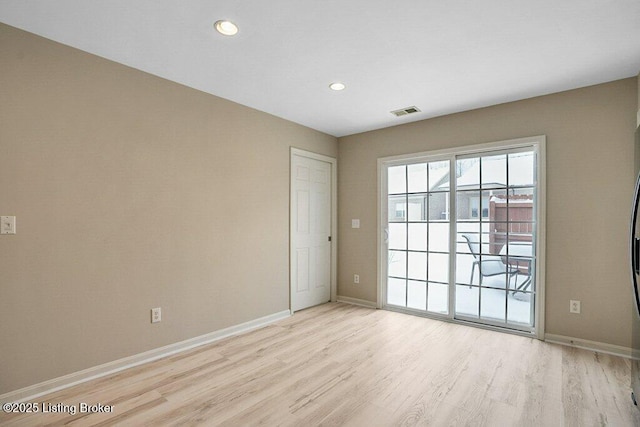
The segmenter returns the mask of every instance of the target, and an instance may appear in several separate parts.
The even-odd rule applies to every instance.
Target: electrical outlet
[[[358,274],[354,274],[354,284],[358,284],[360,283],[360,279]]]
[[[570,300],[570,313],[580,314],[581,310],[581,302],[578,300]]]
[[[162,319],[161,312],[161,308],[159,307],[155,308],[152,308],[151,311],[151,323],[156,323],[161,321]]]

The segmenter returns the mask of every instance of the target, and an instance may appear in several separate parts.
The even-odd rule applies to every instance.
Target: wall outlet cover
[[[580,301],[576,300],[570,300],[570,313],[579,314],[580,314],[581,310],[581,305]]]
[[[156,323],[161,322],[162,318],[161,312],[161,308],[159,307],[155,308],[152,308],[151,311],[151,323]]]

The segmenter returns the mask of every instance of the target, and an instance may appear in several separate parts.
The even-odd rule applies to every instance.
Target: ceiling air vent
[[[406,107],[402,109],[391,111],[391,113],[398,117],[404,116],[409,114],[416,113],[421,111],[415,106],[409,106],[411,107]]]

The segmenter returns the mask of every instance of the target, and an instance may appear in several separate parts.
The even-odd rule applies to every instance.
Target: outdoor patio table
[[[503,246],[499,254],[499,255],[507,257],[507,262],[512,263],[513,261],[518,267],[520,262],[527,262],[527,279],[519,285],[518,284],[512,294],[514,294],[519,291],[526,291],[531,284],[532,252],[532,242],[512,242]]]

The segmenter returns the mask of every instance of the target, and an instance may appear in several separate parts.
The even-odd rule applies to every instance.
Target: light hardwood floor
[[[298,312],[292,317],[255,331],[223,340],[36,399],[40,403],[77,405],[81,402],[114,405],[114,414],[69,414],[0,415],[0,424],[10,426],[59,425],[217,425],[230,426],[267,425],[434,426],[640,426],[640,411],[632,405],[630,397],[630,363],[627,359],[545,343],[538,340],[385,311],[337,303],[331,303]]]

